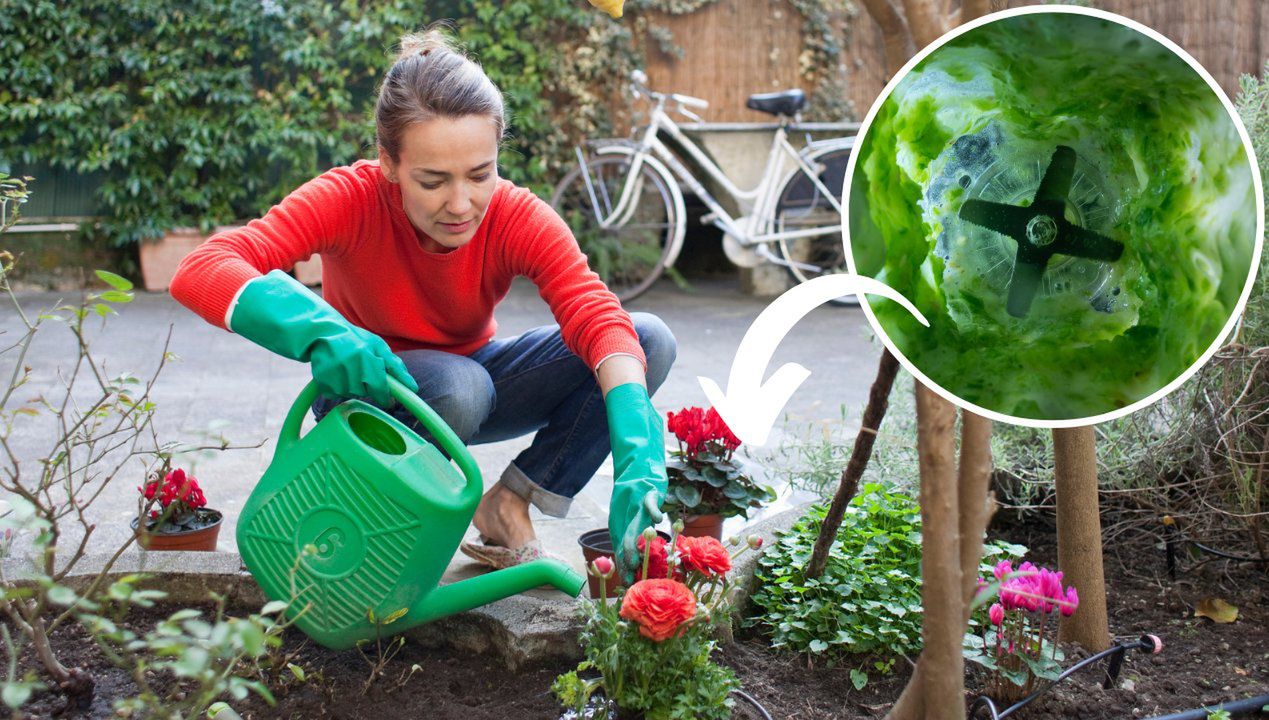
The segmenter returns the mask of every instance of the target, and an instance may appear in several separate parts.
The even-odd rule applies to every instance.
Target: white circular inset
[[[909,297],[933,323],[922,345],[919,330],[907,325],[887,328],[877,313],[900,317],[889,300],[862,302],[867,319],[886,347],[919,381],[958,406],[994,420],[1045,428],[1072,427],[1108,421],[1149,405],[1176,389],[1203,366],[1232,332],[1247,302],[1263,248],[1264,202],[1260,173],[1248,134],[1233,105],[1207,71],[1175,43],[1142,24],[1105,11],[1069,6],[1038,6],[993,13],[955,29],[918,53],[888,84],[863,121],[843,185],[843,239],[849,272],[877,278]],[[1060,28],[1077,23],[1073,15],[1096,19],[1098,31],[1123,43],[1113,58],[1072,51],[1059,56],[1071,65],[1071,86],[1030,77],[1014,95],[1024,98],[1000,113],[992,84],[1017,69],[1005,66],[998,76],[974,76],[973,63],[999,48],[974,45],[994,30],[966,38],[980,28],[1018,17],[1006,32],[1038,32],[1021,57],[1040,63],[1048,43],[1078,43],[1080,38],[1045,30],[1045,14]],[[1068,145],[1078,159],[1058,183],[1070,182],[1060,214],[1051,204],[1005,216],[1010,234],[962,219],[957,211],[969,199],[1026,209],[1036,199],[1056,146]],[[1018,114],[1062,107],[1062,93],[1098,91],[1094,81],[1127,87],[1156,66],[1159,77],[1181,78],[1179,61],[1197,76],[1177,85],[1178,98],[1164,98],[1173,86],[1156,84],[1140,92],[1108,93],[1090,113],[1052,111],[1051,122],[1012,127]],[[1006,313],[1004,300],[1019,275],[1023,255],[1012,235],[1021,235],[1052,257],[1029,271],[1038,285],[1028,314]],[[891,176],[876,168],[886,157],[868,152],[875,122],[892,144],[909,143],[889,159],[901,169]],[[1067,223],[1096,250],[1085,256],[1062,254]],[[875,184],[880,195],[902,185],[873,216],[867,195],[852,196],[860,172],[865,193]],[[910,264],[886,243],[900,234],[909,249],[925,242],[928,253]],[[961,107],[934,102],[948,86],[964,87],[972,98]],[[1135,113],[1149,133],[1109,124],[1116,111]],[[1029,382],[1028,386],[997,404],[990,383]],[[1175,230],[1176,244],[1169,245],[1167,212],[1177,212],[1193,224]],[[1104,396],[1106,408],[1077,414],[1061,409],[1063,392],[1077,398],[1069,407],[1093,407]],[[927,76],[916,76],[900,101],[887,105],[912,72],[931,69]],[[1184,122],[1200,114],[1209,134],[1201,139]],[[897,210],[909,211],[918,221],[885,225]],[[945,47],[957,60],[922,66]],[[1221,166],[1208,157],[1235,158],[1237,148],[1246,159]],[[895,120],[903,111],[926,124],[903,124]],[[1213,195],[1210,203],[1195,200],[1200,191]],[[1057,411],[1041,409],[1051,397]],[[1130,379],[1121,386],[1110,386],[1120,376]],[[882,172],[880,185],[866,173]],[[1175,297],[1192,289],[1195,299]]]

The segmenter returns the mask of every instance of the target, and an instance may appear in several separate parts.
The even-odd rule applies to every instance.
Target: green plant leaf
[[[122,303],[130,303],[133,299],[132,293],[115,290],[109,290],[100,294],[99,298],[107,302]]]
[[[94,271],[96,276],[116,290],[125,292],[133,289],[133,284],[127,279],[112,272],[98,269]]]
[[[4,681],[3,688],[0,692],[0,697],[7,706],[15,710],[19,708],[26,703],[35,689],[34,684],[25,682],[13,681]]]
[[[696,486],[681,484],[673,486],[673,492],[676,499],[684,508],[688,509],[695,508],[700,502],[702,497],[701,492]]]
[[[266,604],[260,611],[262,615],[275,615],[281,613],[286,610],[289,605],[286,601],[274,600]]]
[[[852,683],[856,690],[862,690],[866,685],[868,681],[868,677],[867,673],[858,669],[852,669],[850,672],[850,678]]]
[[[196,678],[208,668],[210,656],[207,650],[198,646],[189,646],[182,651],[180,659],[171,667],[178,677]]]
[[[71,588],[60,585],[53,585],[47,591],[47,596],[50,602],[63,606],[69,606],[75,603],[78,596]]]

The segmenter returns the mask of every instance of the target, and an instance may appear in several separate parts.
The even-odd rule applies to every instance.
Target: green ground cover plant
[[[753,602],[758,610],[744,622],[770,636],[771,646],[833,662],[856,663],[851,679],[862,688],[871,672],[888,672],[897,655],[915,655],[921,649],[921,513],[914,498],[878,483],[863,484],[847,510],[822,577],[806,580],[803,575],[827,508],[818,504],[767,549],[758,562]],[[998,560],[1021,557],[1024,547],[997,541],[986,544],[982,568],[987,573]]]

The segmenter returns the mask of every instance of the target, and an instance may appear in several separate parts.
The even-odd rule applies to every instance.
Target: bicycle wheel
[[[582,250],[588,256],[591,266],[615,295],[623,302],[634,299],[646,291],[664,271],[668,263],[678,222],[673,194],[667,180],[647,162],[641,165],[629,206],[605,228],[599,220],[611,217],[616,208],[631,168],[630,156],[613,154],[594,157],[587,162],[590,188],[580,166],[573,168],[555,188],[551,204],[573,231]]]
[[[804,172],[795,172],[780,193],[775,220],[775,229],[779,232],[824,228],[824,234],[809,237],[777,241],[776,247],[781,259],[788,263],[785,267],[796,282],[801,283],[821,275],[846,273],[847,268],[844,244],[840,230],[842,221],[841,215],[826,196]],[[809,158],[811,162],[825,167],[819,174],[819,180],[837,199],[841,197],[844,175],[852,148],[837,148]],[[836,305],[858,305],[858,296],[848,295],[829,301]]]

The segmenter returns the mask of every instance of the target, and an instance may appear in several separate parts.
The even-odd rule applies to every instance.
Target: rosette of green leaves
[[[677,459],[667,463],[668,488],[662,510],[675,516],[716,514],[726,517],[741,515],[747,516],[750,509],[759,507],[775,499],[775,491],[771,488],[760,485],[747,475],[740,463],[732,459],[727,459],[708,450],[703,450],[692,460]]]

